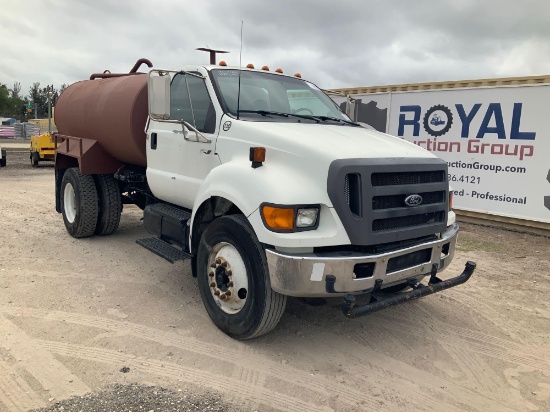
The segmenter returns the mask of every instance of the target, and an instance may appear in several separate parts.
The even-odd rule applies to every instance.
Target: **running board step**
[[[160,239],[156,237],[149,238],[139,239],[135,242],[152,252],[168,261],[173,264],[177,261],[187,259],[192,257],[191,255],[179,249]]]

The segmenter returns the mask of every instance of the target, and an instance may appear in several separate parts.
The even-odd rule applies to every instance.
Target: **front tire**
[[[247,219],[241,215],[230,215],[218,218],[209,224],[200,239],[197,256],[197,274],[200,292],[205,307],[213,323],[223,332],[236,339],[249,339],[268,333],[278,324],[286,305],[286,296],[274,292],[271,288],[265,253]]]
[[[98,214],[97,225],[95,229],[95,235],[109,235],[115,232],[119,226],[122,207],[120,190],[117,182],[112,175],[95,175],[96,184],[98,196]]]
[[[69,234],[76,238],[88,237],[94,234],[96,227],[98,215],[98,199],[96,187],[92,176],[81,174],[78,168],[70,168],[64,173],[61,185],[61,204],[62,214],[65,226]]]

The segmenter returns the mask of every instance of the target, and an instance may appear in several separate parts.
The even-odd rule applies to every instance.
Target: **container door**
[[[195,197],[202,183],[210,171],[221,163],[214,150],[218,124],[216,111],[204,80],[199,77],[177,73],[172,80],[170,91],[170,120],[184,120],[192,125],[210,140],[210,144],[195,140],[195,132],[188,132],[186,138],[180,124],[157,121],[151,121],[147,133],[147,176],[149,185],[154,195],[162,200],[192,209]]]

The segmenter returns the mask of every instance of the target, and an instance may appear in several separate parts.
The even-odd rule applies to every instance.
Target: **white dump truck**
[[[56,107],[56,210],[61,213],[68,233],[75,238],[112,234],[118,227],[123,204],[134,204],[143,209],[144,227],[154,235],[136,242],[170,262],[189,258],[205,307],[215,325],[230,336],[244,340],[272,331],[282,316],[288,297],[345,297],[341,308],[347,317],[356,317],[467,282],[476,265],[469,261],[461,275],[443,281],[436,275],[453,260],[458,230],[451,204],[446,163],[422,148],[392,136],[363,128],[349,119],[326,94],[311,82],[277,71],[245,69],[223,65],[195,65],[176,70],[149,69],[147,74],[136,72],[142,62],[152,67],[149,61],[141,58],[128,74],[96,73],[88,80],[73,84],[60,95]],[[368,304],[357,305],[353,295],[366,294],[371,298]],[[420,282],[429,275],[428,285]]]

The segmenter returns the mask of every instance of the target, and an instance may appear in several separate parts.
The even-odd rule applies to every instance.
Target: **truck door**
[[[207,144],[202,139],[195,141],[195,132],[188,132],[186,137],[180,124],[151,120],[147,132],[147,177],[150,188],[155,196],[165,201],[189,208],[193,206],[194,199],[202,183],[210,171],[221,163],[215,152],[215,142],[218,127],[217,114],[204,79],[189,73],[176,73],[172,79],[170,90],[170,120],[183,120],[192,125],[211,141]]]

